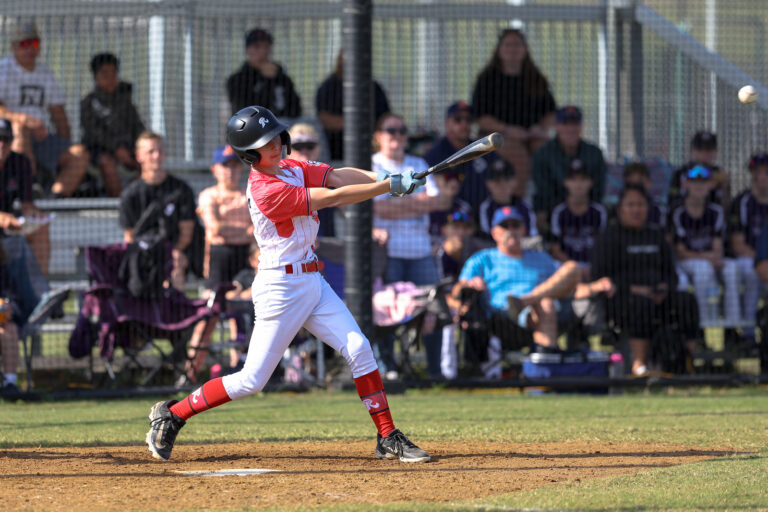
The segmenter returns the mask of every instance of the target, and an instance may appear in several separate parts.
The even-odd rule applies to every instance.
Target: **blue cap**
[[[238,158],[234,151],[230,145],[224,145],[214,150],[212,158],[212,164],[224,164],[232,160],[237,160]]]
[[[513,220],[524,221],[524,218],[522,214],[516,207],[512,206],[504,206],[495,211],[492,220],[492,227],[495,227],[507,220]]]
[[[448,118],[463,112],[471,115],[469,116],[473,116],[473,112],[472,108],[469,104],[464,101],[459,100],[453,103],[447,108],[445,116]]]
[[[699,164],[689,169],[686,173],[686,179],[692,180],[701,179],[703,180],[712,178],[712,171],[707,167],[703,165]]]
[[[560,108],[556,112],[556,122],[562,124],[572,122],[581,123],[582,119],[582,112],[578,107],[571,105]]]

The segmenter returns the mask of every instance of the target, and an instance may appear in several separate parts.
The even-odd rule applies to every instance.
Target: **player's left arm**
[[[348,185],[373,183],[377,181],[377,174],[371,171],[356,168],[346,167],[334,168],[329,174],[327,179],[326,186],[333,188],[337,188]]]
[[[70,128],[64,105],[49,105],[49,111],[52,124],[54,125],[56,134],[65,139],[70,140],[71,135]]]

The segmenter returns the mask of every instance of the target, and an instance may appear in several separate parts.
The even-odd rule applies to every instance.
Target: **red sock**
[[[170,407],[170,411],[185,420],[199,413],[231,401],[222,383],[222,378],[217,378],[207,382],[187,397],[179,402]]]
[[[373,372],[354,379],[358,394],[370,413],[371,417],[377,428],[378,432],[382,437],[386,437],[391,431],[396,430],[393,421],[388,405],[381,377],[378,370],[374,370]]]

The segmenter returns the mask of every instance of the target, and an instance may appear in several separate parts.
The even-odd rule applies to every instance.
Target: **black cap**
[[[259,27],[255,27],[249,31],[246,35],[245,40],[245,46],[246,48],[251,45],[262,41],[266,41],[272,44],[273,42],[273,38],[271,34],[266,30]]]
[[[573,105],[569,105],[561,108],[556,111],[556,122],[560,124],[571,123],[582,123],[582,112],[578,107]]]
[[[3,118],[0,118],[0,138],[9,139],[13,139],[13,130],[11,122],[7,119]]]
[[[717,149],[717,138],[715,134],[711,132],[702,130],[697,132],[693,137],[691,141],[691,148],[699,150],[712,150]]]
[[[513,178],[515,175],[515,171],[512,164],[500,158],[496,158],[487,168],[485,179],[488,180],[495,180],[507,178]]]

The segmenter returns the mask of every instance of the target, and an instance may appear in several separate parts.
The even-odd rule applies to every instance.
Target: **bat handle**
[[[432,167],[431,167],[425,171],[414,173],[413,177],[416,179],[421,179],[427,176],[432,173],[434,168]]]

